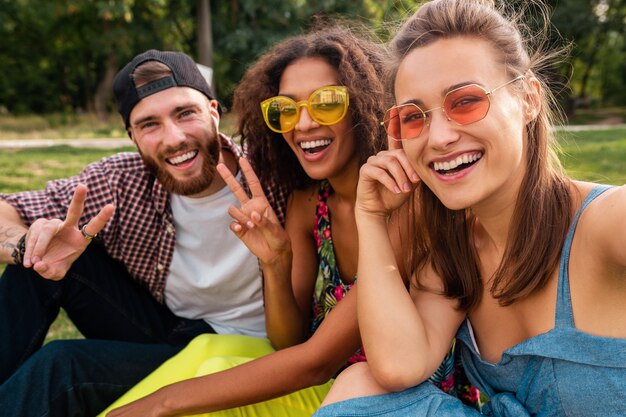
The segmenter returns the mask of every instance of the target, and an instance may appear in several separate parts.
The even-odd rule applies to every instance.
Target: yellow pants
[[[167,361],[121,397],[97,417],[103,417],[111,410],[136,400],[154,392],[164,386],[180,381],[225,370],[275,351],[268,340],[246,336],[205,334],[197,337],[179,353]],[[201,416],[220,417],[310,417],[319,406],[332,385],[332,380],[328,383],[298,391],[288,395],[263,402],[237,408],[205,414]]]

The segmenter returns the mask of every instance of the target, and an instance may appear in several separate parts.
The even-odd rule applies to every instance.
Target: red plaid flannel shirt
[[[49,181],[44,190],[23,192],[12,194],[0,194],[0,198],[10,204],[16,209],[27,226],[40,218],[64,218],[76,186],[80,183],[87,185],[88,190],[81,225],[93,217],[104,205],[111,203],[115,205],[115,213],[98,236],[111,256],[124,264],[131,275],[138,281],[144,284],[159,302],[163,303],[165,284],[174,251],[176,234],[168,194],[154,176],[146,168],[139,154],[135,152],[123,152],[88,165],[79,175],[70,178]],[[286,195],[283,189],[272,183],[264,186],[268,199],[280,221],[284,224]],[[220,134],[223,148],[229,150],[237,157],[242,155],[241,148],[229,138]]]

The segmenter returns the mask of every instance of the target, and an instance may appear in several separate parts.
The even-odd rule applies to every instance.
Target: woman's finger
[[[226,183],[237,199],[242,205],[249,201],[248,195],[239,182],[233,175],[231,171],[223,163],[219,163],[216,167],[217,171]]]
[[[244,157],[239,159],[239,164],[241,168],[249,188],[253,197],[261,197],[266,198],[266,196],[259,180],[251,165]]]
[[[397,194],[402,192],[401,186],[391,174],[387,170],[382,167],[368,162],[361,167],[360,174],[360,181],[365,181],[377,183],[381,184],[391,192]]]
[[[235,206],[231,206],[228,210],[228,214],[236,221],[242,226],[244,226],[249,229],[254,228],[254,224],[250,218],[248,214],[247,214],[240,208]]]

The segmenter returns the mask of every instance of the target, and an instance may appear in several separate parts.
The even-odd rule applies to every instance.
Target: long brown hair
[[[520,188],[504,255],[493,277],[490,292],[502,305],[509,305],[543,287],[557,266],[565,235],[571,220],[571,199],[568,179],[564,176],[554,148],[554,138],[552,133],[554,100],[541,74],[542,69],[556,55],[542,51],[542,43],[530,45],[530,33],[525,37],[526,26],[521,23],[523,11],[506,11],[504,2],[498,7],[493,0],[434,0],[423,5],[403,25],[390,43],[392,59],[388,80],[393,86],[399,64],[411,50],[433,43],[439,39],[461,36],[477,37],[492,44],[500,62],[512,78],[520,75],[535,76],[541,84],[541,109],[536,119],[527,125],[527,171]],[[483,292],[483,283],[479,271],[477,254],[472,239],[472,228],[476,219],[469,209],[454,211],[447,209],[430,189],[422,183],[418,188],[412,206],[411,226],[412,234],[407,253],[407,269],[416,273],[430,263],[443,280],[445,296],[458,299],[460,310],[470,310],[478,304]],[[546,8],[538,0],[535,4],[546,24],[545,30],[549,29]],[[542,38],[535,33],[532,37],[533,42]]]
[[[355,139],[358,143],[357,148],[361,165],[370,156],[385,148],[386,136],[380,124],[387,102],[382,77],[384,56],[382,46],[370,38],[366,32],[346,29],[333,22],[318,25],[309,33],[284,40],[273,47],[248,69],[234,93],[233,110],[239,115],[238,132],[251,164],[260,178],[266,180],[270,177],[285,186],[289,192],[295,189],[304,188],[312,182],[281,135],[272,131],[265,125],[260,107],[262,101],[278,94],[280,79],[286,67],[299,58],[308,57],[321,57],[337,70],[339,83],[347,87],[350,97],[349,109],[352,119]]]

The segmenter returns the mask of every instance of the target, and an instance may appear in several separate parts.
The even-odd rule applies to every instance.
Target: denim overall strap
[[[600,185],[593,188],[589,193],[576,213],[568,231],[561,254],[559,269],[557,299],[555,318],[555,327],[568,327],[573,328],[574,324],[569,285],[569,279],[568,270],[571,247],[577,224],[581,215],[584,210],[593,200],[611,187],[607,185]]]

